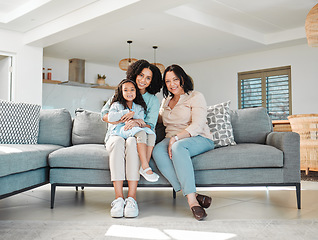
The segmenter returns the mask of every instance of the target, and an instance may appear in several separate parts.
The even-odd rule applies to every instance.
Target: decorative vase
[[[97,80],[97,84],[101,85],[105,85],[105,79],[103,78],[98,78]]]

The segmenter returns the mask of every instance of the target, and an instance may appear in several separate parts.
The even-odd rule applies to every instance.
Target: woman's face
[[[184,90],[180,84],[180,80],[175,74],[173,71],[170,71],[166,73],[165,78],[165,83],[168,91],[172,93],[174,95],[181,95],[185,93]]]
[[[122,87],[123,98],[127,101],[131,101],[130,102],[134,100],[136,96],[136,90],[134,84],[130,82],[127,82],[123,84]]]
[[[151,84],[152,78],[153,73],[152,72],[149,68],[144,68],[138,76],[137,74],[136,81],[137,86],[139,89],[141,94],[142,94],[146,93],[146,88]]]

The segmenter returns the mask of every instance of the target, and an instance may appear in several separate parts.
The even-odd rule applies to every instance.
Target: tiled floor
[[[55,209],[50,209],[50,185],[46,185],[26,192],[4,199],[0,200],[0,230],[1,228],[1,221],[33,221],[54,222],[61,221],[66,223],[71,222],[79,222],[83,221],[120,223],[122,225],[133,223],[141,223],[145,225],[153,225],[157,222],[172,224],[184,221],[188,224],[197,224],[197,222],[188,208],[186,200],[179,192],[177,195],[177,199],[173,201],[171,188],[139,188],[137,199],[139,206],[140,213],[137,219],[112,219],[109,214],[110,208],[110,204],[114,197],[113,188],[86,188],[77,192],[71,187],[57,187],[55,205]],[[211,207],[207,210],[208,216],[204,224],[211,224],[211,226],[217,221],[238,220],[245,221],[254,220],[252,221],[301,220],[314,220],[316,223],[318,219],[318,182],[310,182],[302,181],[302,209],[298,210],[296,206],[296,196],[294,187],[271,187],[267,188],[263,187],[241,188],[198,188],[198,192],[213,196],[213,202]]]

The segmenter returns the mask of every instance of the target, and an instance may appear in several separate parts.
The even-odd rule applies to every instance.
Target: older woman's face
[[[180,80],[175,74],[173,71],[170,71],[166,73],[165,78],[165,83],[168,90],[170,92],[174,95],[181,95],[185,93],[183,88],[180,84],[181,81]]]
[[[139,89],[141,94],[144,94],[146,92],[146,88],[151,84],[153,74],[151,70],[148,68],[144,68],[138,76],[137,74],[136,81],[137,86]]]

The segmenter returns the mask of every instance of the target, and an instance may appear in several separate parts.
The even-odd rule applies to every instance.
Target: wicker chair
[[[301,114],[297,115],[292,115],[288,117],[293,132],[297,132],[300,136],[300,153],[301,167],[304,167],[306,171],[306,175],[308,175],[309,169],[312,168],[318,169],[318,114]]]

